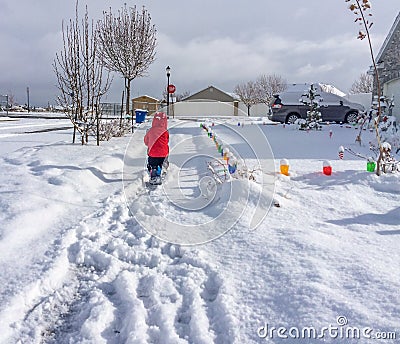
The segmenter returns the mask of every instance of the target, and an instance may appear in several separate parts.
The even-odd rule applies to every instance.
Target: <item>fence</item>
[[[125,114],[125,107],[122,108],[121,104],[115,103],[101,103],[100,106],[100,111],[102,115],[103,118],[120,118],[121,114],[121,110],[123,115]]]

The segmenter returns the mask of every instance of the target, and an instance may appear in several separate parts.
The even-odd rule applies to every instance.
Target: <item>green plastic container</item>
[[[373,172],[375,171],[376,163],[373,161],[368,161],[367,164],[367,171],[369,172]]]

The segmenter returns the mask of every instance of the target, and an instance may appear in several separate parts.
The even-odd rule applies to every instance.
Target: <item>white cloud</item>
[[[340,63],[335,66],[331,64],[313,64],[309,63],[297,69],[297,73],[296,74],[301,77],[305,77],[308,81],[309,80],[311,76],[312,78],[318,75],[335,70],[336,67],[340,67],[344,63]]]
[[[343,89],[347,90],[360,73],[368,69],[370,60],[365,42],[360,42],[350,35],[340,35],[319,41],[294,40],[283,36],[267,36],[257,37],[252,40],[239,42],[230,37],[211,39],[194,39],[186,43],[178,42],[166,35],[159,35],[158,56],[162,56],[162,62],[173,65],[173,75],[176,80],[185,84],[188,78],[192,83],[200,84],[204,87],[222,80],[229,86],[231,91],[237,83],[254,79],[263,74],[279,74],[289,81],[298,82],[319,81],[337,84]],[[360,61],[350,72],[348,66],[354,66],[354,61]]]
[[[144,0],[143,3],[152,15],[152,19],[158,30],[157,60],[149,69],[149,77],[133,80],[134,91],[161,97],[165,84],[165,66],[172,65],[172,81],[177,84],[178,89],[194,91],[212,84],[231,91],[237,83],[254,79],[262,74],[279,74],[291,82],[319,81],[332,84],[346,91],[360,74],[368,69],[371,62],[367,43],[356,39],[358,27],[354,22],[354,17],[342,1],[326,1],[322,6],[320,0],[309,0],[302,2],[283,0],[279,2],[253,1],[250,5],[243,1],[230,6],[212,0],[205,0],[200,3],[183,3],[178,6],[154,0]],[[75,3],[44,0],[39,2],[3,0],[0,15],[0,40],[7,49],[2,49],[0,56],[0,93],[15,86],[15,93],[21,92],[23,98],[26,85],[34,80],[37,89],[48,90],[49,97],[56,92],[53,72],[51,64],[56,53],[61,47],[61,22],[74,17]],[[400,8],[399,0],[386,0],[385,5],[374,6],[374,25],[371,34],[376,55]],[[123,6],[125,0],[80,0],[80,17],[87,2],[90,17],[97,19],[101,17],[101,12],[111,7],[115,11]],[[109,101],[120,101],[122,91],[120,77],[116,75]]]

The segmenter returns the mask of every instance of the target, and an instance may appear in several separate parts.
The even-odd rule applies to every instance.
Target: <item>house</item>
[[[183,98],[181,102],[175,104],[174,111],[174,116],[239,116],[239,100],[233,95],[223,91],[214,86],[208,86],[208,87],[193,94],[185,98]]]
[[[182,101],[175,104],[171,110],[175,116],[180,117],[185,116],[189,117],[196,116],[247,116],[247,109],[236,94],[223,91],[212,85],[187,97],[182,99]],[[252,107],[251,113],[253,116],[267,115],[268,111],[264,104],[257,104]],[[259,105],[264,105],[259,108]]]
[[[195,101],[212,100],[216,101],[232,103],[239,100],[233,95],[219,89],[214,86],[208,86],[208,87],[198,92],[183,99],[183,101]]]
[[[394,101],[395,105],[392,112],[397,118],[400,118],[400,57],[399,53],[400,49],[400,12],[396,18],[380,50],[375,59],[377,67],[382,94],[389,98],[394,97]],[[374,80],[374,90],[372,94],[377,95],[377,86],[375,78]],[[369,73],[370,74],[374,75],[374,70],[371,66]]]
[[[153,113],[159,110],[161,104],[159,100],[153,97],[147,95],[143,95],[132,99],[132,109],[134,110],[139,109],[143,110],[147,110],[149,114]]]
[[[180,100],[177,103],[175,98],[172,98],[168,112],[169,116],[176,117],[192,117],[225,116],[247,116],[247,109],[236,94],[223,91],[212,85]],[[266,116],[268,113],[268,107],[264,104],[254,104],[251,109],[251,116]],[[159,105],[163,106],[162,111],[167,111],[165,100]]]

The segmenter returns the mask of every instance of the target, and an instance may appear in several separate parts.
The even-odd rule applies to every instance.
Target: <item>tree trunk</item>
[[[376,175],[379,176],[380,176],[381,172],[380,170],[380,166],[383,155],[383,150],[380,137],[379,131],[379,127],[378,127],[380,119],[380,110],[381,112],[380,105],[380,98],[378,98],[378,118],[379,119],[375,120],[375,134],[376,134],[379,151],[379,155],[377,161],[377,166]]]
[[[124,96],[124,90],[122,93],[121,105],[120,118],[120,129],[122,129],[123,116],[123,112]]]
[[[126,114],[129,115],[130,115],[130,86],[132,79],[127,78],[125,79],[126,97]]]
[[[76,127],[74,124],[73,135],[73,139],[72,143],[74,144],[75,143],[76,135]],[[77,113],[75,113],[74,118],[74,123],[76,123],[77,119]]]
[[[383,151],[384,150],[380,149],[379,158],[378,156],[377,162],[377,166],[376,175],[379,176],[380,176],[381,172],[381,163],[383,156]]]
[[[97,146],[101,145],[100,144],[100,124],[99,115],[100,117],[99,111],[97,106],[95,107],[96,115],[96,130],[97,142]]]

